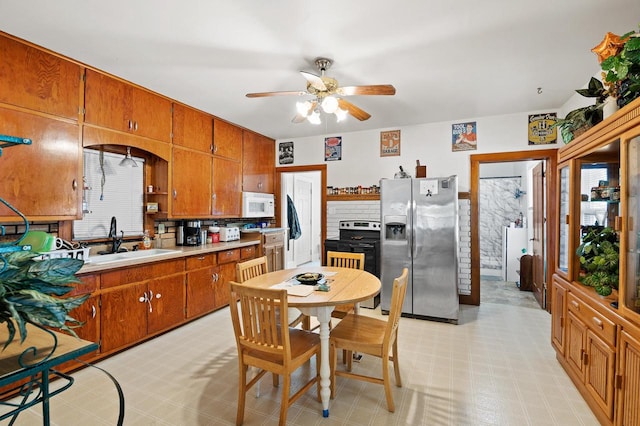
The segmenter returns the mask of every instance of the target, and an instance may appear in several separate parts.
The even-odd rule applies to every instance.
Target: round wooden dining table
[[[372,298],[380,292],[381,282],[376,276],[363,270],[320,266],[302,267],[275,271],[255,277],[243,282],[243,285],[261,288],[288,288],[288,306],[298,308],[306,315],[316,317],[320,325],[319,332],[321,347],[320,374],[320,390],[324,417],[329,417],[330,385],[329,343],[331,313],[337,305],[360,302]],[[293,295],[308,286],[297,283],[294,277],[300,274],[309,272],[322,273],[325,277],[326,283],[329,287],[328,291],[316,290],[305,296]]]

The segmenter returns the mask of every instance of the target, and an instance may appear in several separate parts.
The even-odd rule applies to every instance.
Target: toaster
[[[238,227],[221,227],[219,232],[220,236],[220,241],[225,242],[239,240],[240,238],[240,231]]]

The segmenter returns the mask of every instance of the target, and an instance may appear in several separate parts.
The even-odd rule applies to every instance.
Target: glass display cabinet
[[[640,100],[639,98],[558,150],[557,224],[555,269],[551,285],[552,343],[558,360],[601,423],[613,425],[640,424],[640,400],[637,396],[640,385]]]
[[[557,271],[567,278],[569,271],[569,208],[570,204],[569,181],[569,165],[562,165],[559,167],[558,180],[559,188],[558,192],[559,200],[558,207],[559,211],[558,230],[558,247],[557,251],[558,255]]]
[[[625,251],[626,255],[626,278],[622,286],[621,293],[622,310],[624,314],[637,322],[640,311],[640,206],[639,200],[640,194],[640,136],[636,136],[628,140],[626,152],[626,190],[625,198],[626,202],[627,226]]]

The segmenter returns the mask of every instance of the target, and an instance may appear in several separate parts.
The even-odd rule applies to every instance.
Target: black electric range
[[[364,269],[380,278],[380,221],[358,220],[351,221],[339,221],[339,237],[336,239],[325,239],[325,260],[327,251],[364,253],[365,257],[365,262]],[[379,295],[369,301],[361,302],[359,306],[370,308],[375,308],[379,303]]]

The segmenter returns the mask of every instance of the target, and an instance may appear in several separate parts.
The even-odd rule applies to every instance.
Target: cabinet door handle
[[[136,120],[134,123],[134,124],[133,128],[135,132],[136,131],[138,130],[138,124]]]
[[[76,188],[77,190],[78,184],[76,179],[73,179],[72,184],[72,188],[75,192]]]
[[[153,312],[152,303],[151,304],[153,297],[153,293],[150,289],[149,294],[149,296],[147,300],[148,305],[149,309],[150,314],[151,313]],[[145,294],[146,296],[146,293]]]
[[[162,293],[157,293],[155,296],[156,299],[160,299],[162,297],[161,294]]]
[[[262,189],[263,185],[262,181],[261,183],[260,181],[257,186],[258,186],[258,189]]]
[[[93,320],[94,319],[96,318],[97,310],[94,304],[93,306],[92,304],[91,308],[92,312],[91,316]]]
[[[128,120],[128,129],[131,130],[132,130],[133,126],[132,121],[130,120]]]
[[[196,260],[200,260],[201,261],[205,259],[205,256],[201,256],[196,258],[198,259]]]
[[[572,306],[573,306],[577,309],[578,309],[579,311],[580,307],[579,303],[575,301],[571,301]]]
[[[175,189],[173,189],[173,196],[174,200],[177,199],[177,190]]]
[[[600,329],[602,330],[603,328],[603,323],[599,318],[595,317],[593,317],[592,320],[595,325]]]

